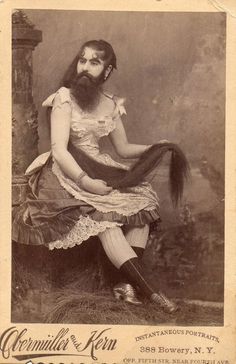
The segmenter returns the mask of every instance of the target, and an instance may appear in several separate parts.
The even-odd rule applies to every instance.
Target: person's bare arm
[[[110,138],[114,147],[118,155],[123,158],[137,158],[144,152],[152,146],[150,145],[149,145],[132,144],[128,142],[125,130],[121,119],[119,118],[117,121],[116,127],[110,134]]]

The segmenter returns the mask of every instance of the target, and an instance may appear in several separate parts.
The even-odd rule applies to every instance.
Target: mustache
[[[93,76],[88,73],[84,71],[82,72],[79,74],[78,74],[76,78],[78,79],[76,80],[79,80],[83,77],[85,77],[91,81],[92,83],[96,83],[97,79],[93,77]]]

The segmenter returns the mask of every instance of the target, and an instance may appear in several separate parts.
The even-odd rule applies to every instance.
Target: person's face
[[[77,74],[79,75],[82,73],[87,74],[91,76],[95,79],[100,78],[100,77],[104,71],[105,67],[105,63],[101,58],[102,52],[97,51],[92,48],[86,46],[80,57],[77,64]]]

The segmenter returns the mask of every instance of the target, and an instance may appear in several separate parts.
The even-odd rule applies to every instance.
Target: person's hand
[[[94,194],[102,195],[106,195],[110,193],[112,189],[113,188],[106,185],[108,184],[104,181],[99,179],[93,179],[86,175],[81,179],[80,183],[81,187],[85,189],[85,190]]]

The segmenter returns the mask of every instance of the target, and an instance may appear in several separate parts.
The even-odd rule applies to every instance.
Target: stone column
[[[32,63],[32,52],[38,43],[42,41],[42,32],[38,30],[34,29],[34,25],[30,22],[26,15],[20,10],[13,12],[12,21],[12,200],[13,206],[21,204],[25,198],[27,190],[27,181],[24,175],[25,171],[28,166],[38,154],[38,134],[37,111],[33,102],[32,85],[33,74]]]

